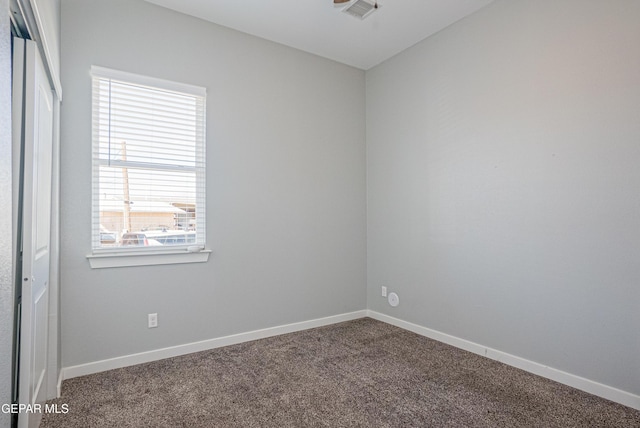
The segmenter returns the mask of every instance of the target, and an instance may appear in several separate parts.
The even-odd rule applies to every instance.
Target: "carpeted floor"
[[[64,381],[61,398],[49,402],[69,405],[69,414],[46,414],[42,423],[42,428],[139,427],[626,427],[640,427],[640,412],[453,347],[423,337],[381,322],[366,318],[343,323],[72,379]]]

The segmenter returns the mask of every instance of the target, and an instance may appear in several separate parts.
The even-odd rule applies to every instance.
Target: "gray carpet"
[[[69,414],[45,414],[42,427],[315,427],[640,427],[640,412],[632,409],[371,319],[367,318],[348,322],[72,379],[64,381],[61,398],[50,402],[69,405]]]

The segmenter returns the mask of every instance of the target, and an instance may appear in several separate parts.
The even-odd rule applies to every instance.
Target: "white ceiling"
[[[494,0],[378,0],[380,8],[363,20],[341,12],[345,5],[338,7],[333,5],[333,0],[146,0],[152,3],[266,39],[366,70],[372,67],[492,2]]]

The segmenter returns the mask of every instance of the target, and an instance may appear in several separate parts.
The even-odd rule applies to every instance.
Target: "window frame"
[[[206,246],[206,160],[205,156],[206,138],[206,88],[142,75],[92,65],[91,70],[92,94],[92,148],[91,153],[92,173],[91,210],[92,214],[91,229],[91,253],[86,256],[92,268],[159,265],[168,264],[206,262],[211,252]],[[99,95],[95,89],[95,79],[103,79],[168,91],[201,98],[203,107],[197,111],[202,115],[197,122],[202,124],[196,128],[196,159],[202,166],[196,167],[196,210],[199,214],[196,227],[198,236],[202,238],[198,244],[175,245],[164,247],[144,247],[140,248],[122,247],[114,247],[100,248],[100,211],[99,190],[99,168],[103,161],[99,155],[99,115],[96,109],[96,100]]]

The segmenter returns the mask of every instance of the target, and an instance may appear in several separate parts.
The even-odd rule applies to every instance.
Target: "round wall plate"
[[[388,295],[388,303],[393,307],[395,307],[399,305],[399,299],[398,295],[394,292],[393,292]]]

